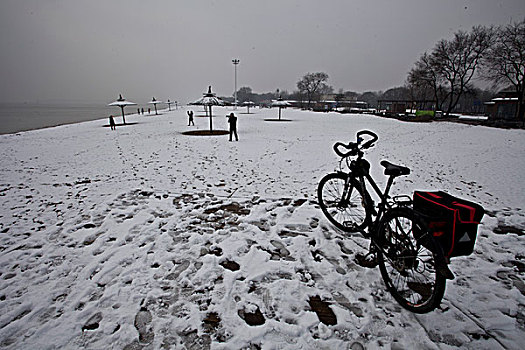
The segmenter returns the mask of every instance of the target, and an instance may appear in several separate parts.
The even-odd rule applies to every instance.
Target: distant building
[[[378,109],[384,114],[388,116],[396,116],[416,113],[417,110],[425,110],[434,111],[436,104],[436,100],[414,100],[392,99],[385,99],[381,100],[378,100]]]
[[[514,91],[502,91],[494,98],[490,101],[485,103],[486,109],[485,115],[486,114],[490,120],[515,120],[517,115],[518,101],[517,93]]]
[[[321,101],[315,103],[313,109],[317,111],[328,111],[335,110],[343,112],[360,113],[364,113],[368,108],[368,103],[363,101],[359,101],[354,97],[346,97],[340,98],[338,94],[330,94],[322,96]]]

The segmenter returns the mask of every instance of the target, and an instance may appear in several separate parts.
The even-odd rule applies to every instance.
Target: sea
[[[112,106],[107,106],[107,103],[73,103],[67,102],[65,103],[0,103],[0,134],[7,134],[68,124],[100,119],[109,118],[109,115],[120,116],[121,112],[120,108]],[[132,106],[125,109],[125,113],[133,114],[137,112],[137,106]]]

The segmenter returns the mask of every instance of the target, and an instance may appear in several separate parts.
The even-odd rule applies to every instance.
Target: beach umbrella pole
[[[210,131],[214,130],[212,128],[212,105],[210,105],[209,108],[210,125]]]
[[[124,106],[120,106],[121,108],[122,116],[123,120],[123,124],[126,125],[125,119]]]

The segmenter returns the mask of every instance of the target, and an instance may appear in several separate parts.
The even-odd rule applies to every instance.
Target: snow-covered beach
[[[192,137],[181,132],[208,128],[208,120],[194,107],[196,128],[187,126],[186,109],[164,111],[158,116],[126,116],[129,125],[112,132],[103,120],[0,136],[1,177],[0,183],[0,347],[11,349],[156,349],[160,348],[269,349],[427,348],[518,349],[525,336],[525,247],[522,240],[525,227],[523,174],[525,170],[525,132],[451,123],[408,123],[371,116],[322,113],[285,109],[282,116],[290,122],[269,122],[264,119],[277,118],[278,109],[251,109],[252,115],[237,109],[240,142],[228,142],[228,136]],[[401,308],[386,290],[378,269],[368,269],[354,263],[355,254],[364,252],[368,242],[358,235],[345,236],[328,223],[316,203],[316,186],[322,176],[336,168],[338,160],[331,147],[337,141],[349,142],[364,128],[379,134],[378,144],[367,152],[374,178],[385,185],[379,160],[386,159],[412,168],[411,176],[397,180],[393,194],[411,194],[414,189],[442,190],[485,206],[486,214],[480,227],[474,255],[452,259],[451,268],[457,279],[448,282],[441,308],[427,315],[415,315]],[[312,299],[324,301],[334,313],[337,324],[325,325],[311,306]],[[226,116],[232,109],[213,107],[215,129],[227,129]]]

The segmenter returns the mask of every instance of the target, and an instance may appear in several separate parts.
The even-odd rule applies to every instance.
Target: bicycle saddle
[[[385,160],[384,160],[379,163],[385,168],[384,174],[386,175],[393,176],[397,176],[406,175],[410,174],[410,169],[407,167],[396,165],[389,162]]]

